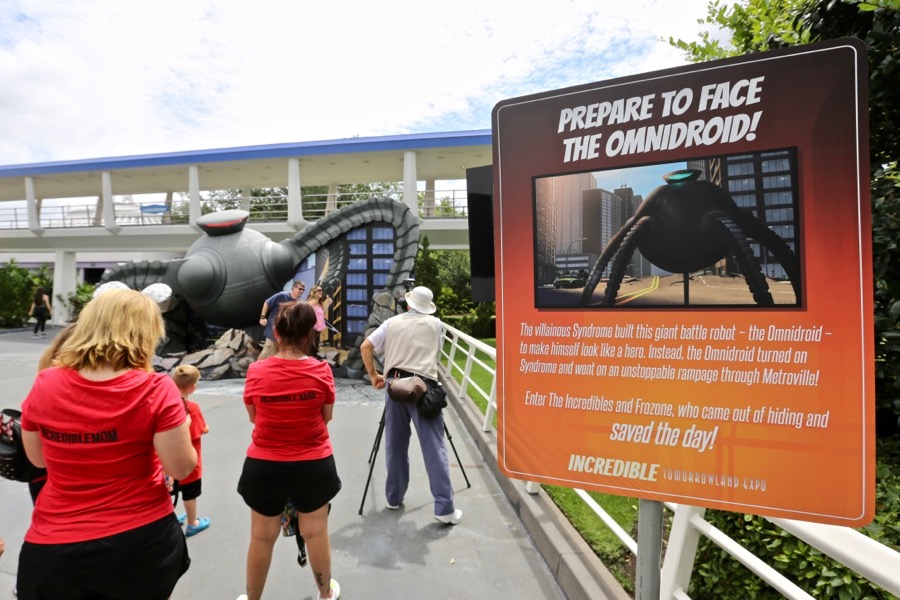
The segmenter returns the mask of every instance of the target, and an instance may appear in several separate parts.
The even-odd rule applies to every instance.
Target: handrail
[[[190,201],[186,194],[179,193],[168,203],[161,201],[119,201],[113,203],[117,226],[146,226],[188,223]],[[259,223],[275,223],[286,222],[288,218],[287,196],[275,194],[270,196],[237,197],[219,198],[205,195],[201,197],[201,204],[206,210],[251,209],[249,221]],[[48,229],[99,227],[104,225],[98,214],[98,202],[85,202],[83,198],[69,202],[41,206],[39,213],[40,227]],[[419,208],[419,216],[424,219],[467,219],[467,195],[465,190],[452,189],[448,190],[425,190],[426,199]],[[329,194],[305,194],[302,199],[304,219],[313,221],[348,204],[370,196],[366,194],[333,193]],[[29,229],[28,211],[23,201],[0,202],[0,229]],[[390,192],[382,195],[402,201],[402,192]]]
[[[704,519],[705,509],[687,505],[666,503],[674,515],[661,571],[661,599],[691,600],[686,592],[693,569],[697,545],[701,534],[724,550],[787,598],[803,600],[813,598],[785,576]],[[809,544],[894,595],[900,595],[900,553],[851,528],[785,519],[767,518],[770,522]],[[493,420],[497,409],[496,368],[476,354],[481,353],[496,364],[496,349],[444,323],[444,334],[440,368],[444,379],[452,382],[460,400],[472,402],[484,410],[483,431],[493,431]],[[613,532],[629,551],[636,555],[638,545],[586,491],[575,489],[576,493],[586,504]],[[472,379],[472,371],[477,368],[491,378],[490,393]],[[537,491],[535,482],[527,482],[526,489]],[[465,360],[457,360],[457,355],[465,355]]]

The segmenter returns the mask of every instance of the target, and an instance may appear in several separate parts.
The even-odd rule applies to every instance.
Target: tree
[[[871,191],[873,210],[873,252],[875,293],[876,391],[877,404],[882,414],[900,416],[900,172],[897,167],[900,156],[900,53],[900,11],[896,0],[753,0],[731,5],[712,0],[707,17],[699,21],[730,34],[730,45],[721,44],[710,31],[702,32],[699,43],[670,39],[671,44],[685,51],[688,57],[695,62],[845,37],[858,37],[868,46]]]
[[[702,34],[699,42],[668,40],[695,61],[706,60],[845,37],[858,37],[868,46],[871,191],[873,210],[873,258],[875,291],[876,397],[880,411],[896,418],[900,411],[900,222],[900,175],[897,164],[900,153],[900,81],[900,14],[896,0],[752,0],[727,6],[718,0],[711,1],[705,23],[731,35],[729,45],[723,45],[709,32]],[[854,572],[826,558],[762,518],[719,511],[707,511],[707,520],[760,556],[771,553],[775,567],[792,576],[805,591],[818,596],[849,598],[882,597],[882,591]],[[721,561],[719,551],[704,541],[698,551],[696,570],[705,576],[692,580],[689,592],[693,597],[781,597],[776,591],[761,587],[757,578],[735,571],[730,560]],[[889,545],[896,545],[896,517],[897,477],[882,458],[879,462],[875,496],[879,507],[873,523],[861,531]]]
[[[424,286],[429,288],[434,295],[434,300],[437,305],[439,302],[441,287],[438,264],[430,249],[430,244],[427,235],[423,235],[415,262],[414,273],[417,286]]]
[[[441,313],[445,315],[458,315],[468,312],[472,305],[472,269],[469,263],[469,253],[458,250],[434,250],[433,255],[438,266],[438,280],[440,281]]]
[[[7,327],[21,327],[28,318],[27,314],[32,300],[35,287],[29,271],[23,267],[19,266],[13,258],[0,269],[0,325]]]

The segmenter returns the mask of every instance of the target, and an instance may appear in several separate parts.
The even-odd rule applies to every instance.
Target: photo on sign
[[[723,155],[669,163],[533,178],[535,286],[535,308],[625,308],[797,308],[802,306],[801,247],[796,149],[791,148],[733,155]]]

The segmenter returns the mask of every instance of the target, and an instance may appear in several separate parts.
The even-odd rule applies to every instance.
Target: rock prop
[[[188,354],[177,354],[154,357],[154,367],[157,372],[171,372],[176,366],[190,364],[200,369],[202,380],[213,380],[235,378],[245,378],[249,367],[259,356],[260,350],[252,338],[243,331],[238,329],[229,329],[213,344],[206,349]]]

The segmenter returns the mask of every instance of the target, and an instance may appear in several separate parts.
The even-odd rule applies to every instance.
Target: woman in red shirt
[[[172,509],[162,470],[176,478],[187,476],[197,463],[180,394],[171,377],[153,372],[152,357],[165,332],[160,310],[152,299],[134,290],[114,289],[101,294],[86,305],[70,338],[63,343],[51,367],[40,371],[22,407],[23,442],[29,459],[37,466],[47,468],[47,482],[37,499],[20,555],[17,587],[20,600],[100,598],[163,600],[169,597],[176,583],[190,563],[183,534]]]
[[[261,597],[271,561],[274,545],[281,529],[281,514],[289,500],[299,513],[299,528],[305,542],[320,599],[338,599],[341,589],[331,577],[331,552],[327,526],[329,504],[341,487],[335,464],[327,424],[332,418],[335,396],[333,376],[329,364],[311,358],[307,353],[315,331],[316,313],[308,303],[283,303],[275,317],[274,331],[279,350],[275,355],[250,365],[245,382],[244,402],[254,429],[237,490],[251,510],[251,537],[247,558],[247,595],[240,597],[257,600]]]

